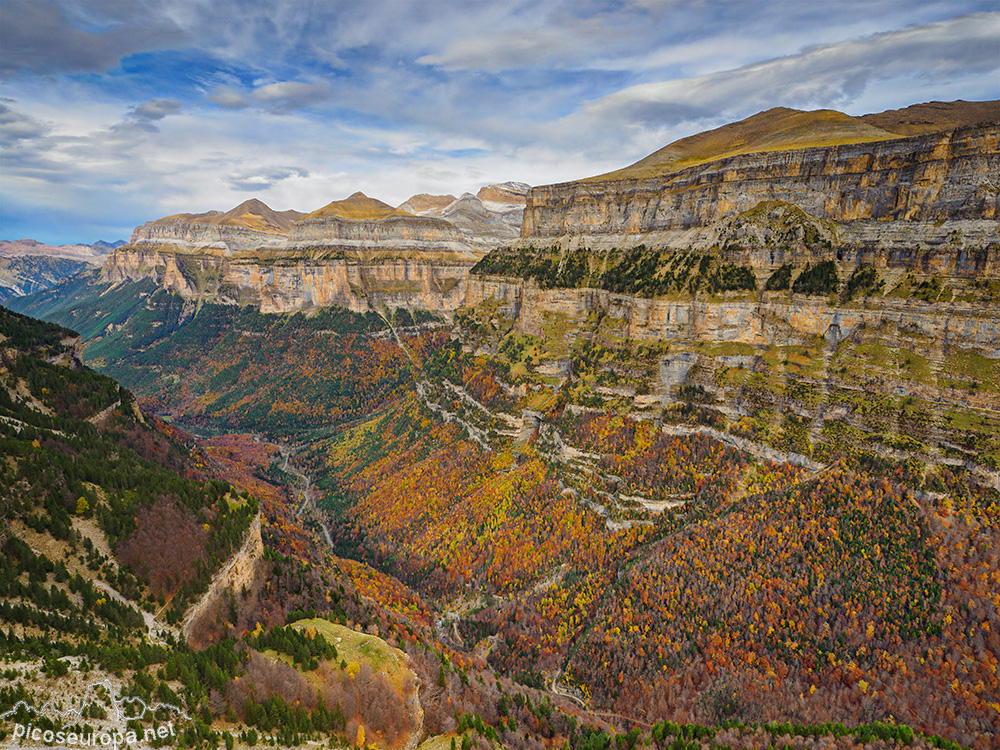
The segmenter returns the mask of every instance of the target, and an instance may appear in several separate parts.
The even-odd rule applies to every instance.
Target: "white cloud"
[[[565,56],[575,46],[565,32],[555,28],[541,28],[529,30],[518,29],[469,38],[460,38],[453,41],[440,53],[424,55],[415,60],[419,64],[434,66],[453,71],[459,70],[496,71],[526,68],[548,60]]]
[[[331,91],[329,85],[325,83],[309,83],[297,81],[288,81],[263,85],[253,90],[252,97],[256,103],[271,112],[281,114],[317,105],[331,98]]]
[[[51,127],[10,107],[7,102],[15,104],[14,100],[0,100],[0,140],[6,146],[11,146],[18,141],[35,139],[49,132]]]
[[[146,121],[159,120],[169,115],[178,113],[182,108],[181,102],[169,99],[155,99],[143,103],[135,107],[133,107],[129,115],[133,119]]]
[[[608,95],[582,107],[581,115],[593,121],[618,121],[633,127],[656,127],[736,112],[748,113],[776,106],[804,107],[845,105],[863,93],[872,82],[913,75],[944,79],[958,71],[973,71],[984,74],[1000,70],[1000,58],[996,55],[1000,13],[981,13],[956,19],[887,32],[835,44],[807,47],[797,54],[759,62],[736,69],[690,78],[636,85]]]
[[[292,178],[304,178],[309,177],[309,171],[303,168],[292,166],[262,166],[247,170],[242,170],[232,173],[228,177],[229,184],[236,191],[261,191],[270,188],[279,182]]]
[[[210,95],[208,99],[223,109],[243,109],[250,106],[251,102],[247,95],[237,89],[230,87],[217,87]]]

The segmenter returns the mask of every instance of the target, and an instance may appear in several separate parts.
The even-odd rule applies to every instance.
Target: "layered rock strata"
[[[109,282],[134,281],[152,277],[163,288],[172,290],[187,298],[209,300],[224,304],[247,304],[257,306],[263,312],[283,313],[316,307],[338,305],[359,312],[383,308],[425,309],[449,316],[464,303],[471,261],[430,260],[410,257],[389,258],[367,261],[357,258],[316,260],[294,259],[267,261],[261,259],[187,254],[131,247],[115,251],[102,268],[102,279]]]
[[[261,231],[239,226],[195,223],[184,219],[150,221],[134,229],[128,246],[147,249],[157,248],[222,255],[227,255],[283,245],[286,238],[283,233]]]
[[[712,301],[705,299],[650,299],[592,289],[540,289],[536,284],[516,279],[471,277],[465,299],[467,306],[495,305],[498,313],[515,320],[519,330],[531,335],[544,337],[546,321],[559,317],[583,322],[592,312],[618,321],[621,336],[640,341],[735,342],[753,345],[795,345],[822,337],[834,344],[851,336],[854,332],[890,323],[928,338],[955,346],[976,349],[993,358],[1000,358],[1000,316],[973,304],[934,305],[916,300],[905,300],[881,296],[845,306],[830,305],[826,298],[763,292],[754,299],[749,298]]]
[[[459,230],[447,221],[431,217],[390,216],[382,219],[360,220],[348,220],[337,218],[317,218],[298,221],[292,227],[282,248],[288,250],[309,247],[352,250],[367,249],[389,251],[445,251],[468,254],[470,248]]]
[[[790,202],[812,215],[847,224],[855,222],[903,223],[895,230],[919,241],[927,223],[963,220],[975,223],[966,227],[984,240],[997,235],[996,222],[1000,214],[1000,148],[1000,124],[983,124],[927,135],[868,143],[736,155],[656,177],[613,180],[597,179],[532,188],[528,194],[521,234],[527,242],[568,237],[637,236],[657,232],[694,232],[689,239],[699,239],[698,231],[744,212],[765,201]]]

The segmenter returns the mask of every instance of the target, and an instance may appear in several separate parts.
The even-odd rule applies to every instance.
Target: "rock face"
[[[129,245],[114,252],[102,271],[107,281],[150,277],[186,296],[256,305],[269,312],[335,304],[361,311],[384,305],[433,310],[451,316],[460,306],[475,306],[490,297],[515,306],[526,331],[536,330],[532,310],[589,309],[622,316],[635,337],[698,337],[708,330],[719,340],[779,341],[785,326],[807,336],[864,324],[833,304],[774,307],[766,300],[721,305],[696,298],[671,302],[625,297],[594,289],[541,290],[521,280],[469,275],[472,265],[489,249],[512,244],[562,246],[551,261],[561,265],[569,248],[587,247],[600,251],[638,246],[709,253],[723,263],[751,268],[761,286],[774,267],[835,261],[844,280],[860,264],[872,265],[886,284],[897,284],[903,272],[969,279],[1000,278],[1000,126],[995,122],[950,126],[993,111],[995,104],[920,106],[875,116],[879,126],[832,111],[808,113],[777,109],[674,144],[611,176],[533,189],[516,182],[493,185],[441,206],[448,196],[415,196],[410,207],[427,206],[418,217],[358,193],[306,215],[275,212],[259,201],[250,201],[225,214],[179,215],[138,227]],[[995,333],[967,327],[960,309],[954,323],[968,343],[992,351]],[[812,148],[811,142],[831,143],[844,137],[855,142]],[[886,301],[892,315],[909,314]],[[591,284],[601,276],[590,261]],[[936,323],[934,335],[953,335]],[[514,232],[524,210],[519,242]],[[923,131],[948,124],[943,132]]]
[[[541,289],[535,284],[512,279],[471,277],[465,302],[471,307],[487,302],[498,303],[498,312],[515,319],[521,332],[543,337],[546,322],[557,315],[582,322],[593,313],[618,321],[621,336],[641,341],[676,341],[733,342],[754,345],[794,346],[819,336],[836,343],[865,328],[876,328],[890,322],[924,337],[980,351],[993,358],[1000,358],[1000,318],[974,304],[931,305],[920,301],[881,297],[847,307],[832,305],[823,297],[763,293],[756,299],[735,299],[719,302],[702,299],[663,300],[642,298],[594,289]]]
[[[984,239],[996,235],[996,221],[1000,213],[1000,197],[996,175],[1000,173],[1000,126],[994,123],[958,128],[941,133],[867,143],[737,155],[684,169],[669,175],[638,179],[604,180],[599,179],[532,188],[528,195],[522,230],[524,240],[553,239],[572,236],[635,235],[696,230],[733,217],[769,200],[794,204],[810,214],[840,223],[867,222],[906,222],[912,233],[897,227],[897,232],[918,240],[926,222],[975,221],[974,232]]]
[[[391,216],[379,219],[348,220],[334,217],[305,219],[298,222],[292,227],[284,247],[290,250],[302,247],[324,247],[334,249],[347,249],[410,250],[416,251],[433,250],[447,250],[465,253],[468,249],[461,232],[448,222],[430,217],[404,216]]]
[[[149,248],[154,247],[171,248],[182,251],[227,255],[245,251],[251,251],[259,248],[280,246],[284,242],[285,234],[258,231],[244,227],[214,224],[203,224],[189,221],[185,219],[162,219],[154,222],[148,222],[134,230],[129,242],[129,246]]]
[[[263,312],[287,312],[318,306],[340,305],[359,312],[384,306],[451,312],[461,305],[469,268],[488,250],[471,244],[458,227],[442,218],[412,215],[358,193],[304,216],[297,212],[275,212],[259,201],[249,201],[225,214],[181,215],[147,223],[135,230],[129,245],[114,251],[102,269],[102,279],[114,282],[151,277],[163,286],[189,298],[259,306]]]
[[[431,310],[449,316],[463,304],[472,261],[395,257],[365,260],[358,256],[322,259],[286,258],[273,261],[248,257],[225,257],[213,255],[196,255],[144,248],[126,247],[114,252],[102,269],[102,279],[109,282],[133,281],[148,278],[186,298],[209,300],[225,304],[244,304],[257,306],[263,312],[282,313],[322,306],[340,305],[359,313],[384,307]]]
[[[213,578],[209,588],[185,614],[181,627],[184,637],[193,648],[200,649],[210,645],[210,642],[201,642],[198,637],[199,630],[205,627],[204,619],[209,615],[214,616],[214,610],[228,593],[252,589],[255,577],[258,573],[258,562],[264,557],[264,547],[261,534],[261,517],[259,513],[252,521],[246,537],[239,550],[227,561],[220,568]]]

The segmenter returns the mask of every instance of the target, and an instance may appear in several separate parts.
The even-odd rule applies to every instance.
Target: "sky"
[[[254,196],[276,209],[310,211],[359,191],[397,206],[415,193],[459,194],[509,179],[539,185],[586,177],[628,165],[670,142],[778,106],[805,109],[830,108],[857,115],[932,101],[1000,99],[1000,0],[529,0],[433,0],[4,0],[0,6],[0,239],[30,238],[54,244],[126,239],[137,224],[174,213],[229,209]]]

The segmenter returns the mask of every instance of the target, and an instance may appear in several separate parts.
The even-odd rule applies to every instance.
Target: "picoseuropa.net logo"
[[[51,700],[38,709],[24,701],[19,701],[8,711],[0,715],[0,725],[10,726],[8,739],[0,743],[0,748],[44,745],[64,748],[142,748],[162,745],[164,741],[177,736],[180,724],[189,720],[187,714],[176,705],[163,703],[148,704],[140,698],[120,696],[109,679],[90,684],[80,706],[60,711]],[[93,721],[92,705],[101,706],[98,715],[108,715],[102,706],[110,704],[111,715],[104,721]],[[142,722],[150,715],[154,721],[153,726],[129,727],[129,722]],[[103,692],[106,697],[102,702],[98,696]]]
[[[43,730],[32,725],[18,724],[14,726],[13,737],[15,741],[29,741],[62,747],[120,747],[137,744],[140,740],[139,733],[133,730],[128,730],[123,734],[120,730],[106,731],[89,730],[89,731]],[[177,735],[172,721],[157,728],[147,728],[143,730],[142,741],[149,742]]]

